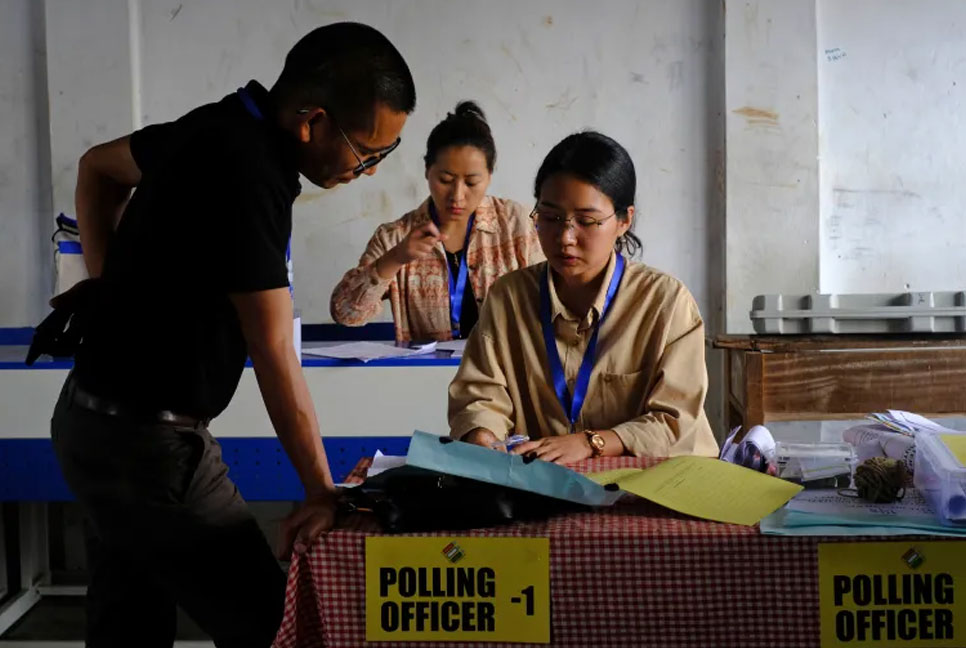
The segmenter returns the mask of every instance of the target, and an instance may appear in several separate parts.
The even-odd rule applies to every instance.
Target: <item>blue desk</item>
[[[432,356],[362,362],[303,357],[303,369],[318,412],[324,443],[335,482],[341,482],[361,457],[371,456],[376,452],[405,454],[413,428],[442,434],[446,432],[446,388],[460,362],[443,352]],[[24,339],[16,338],[17,344],[0,345],[0,501],[61,501],[73,499],[62,479],[49,438],[49,419],[60,388],[73,362],[42,357],[32,368],[23,364],[26,348]],[[251,368],[246,368],[231,406],[212,423],[211,430],[221,444],[229,473],[246,499],[269,501],[300,500],[303,495],[302,487],[270,424]]]

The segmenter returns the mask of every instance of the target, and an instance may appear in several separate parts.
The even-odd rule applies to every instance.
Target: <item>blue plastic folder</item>
[[[610,506],[621,496],[621,491],[610,491],[584,476],[560,465],[537,460],[525,464],[521,455],[513,455],[467,443],[451,441],[450,439],[415,430],[406,459],[407,465],[536,493],[588,506]]]

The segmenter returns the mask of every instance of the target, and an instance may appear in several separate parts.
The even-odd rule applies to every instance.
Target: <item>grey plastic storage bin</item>
[[[945,291],[941,292],[917,292],[890,294],[761,295],[754,298],[750,314],[755,331],[760,334],[869,334],[892,333],[966,333],[966,292]]]

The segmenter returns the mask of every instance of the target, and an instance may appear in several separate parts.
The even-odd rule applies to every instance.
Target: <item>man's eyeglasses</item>
[[[384,159],[394,150],[398,147],[401,142],[401,138],[397,138],[395,142],[386,148],[375,153],[370,157],[363,159],[340,125],[337,124],[339,131],[350,150],[357,159],[358,165],[351,170],[355,176],[359,176],[369,169],[380,163]]]
[[[574,214],[572,218],[568,218],[565,212],[537,206],[531,213],[531,218],[538,229],[560,229],[567,225],[571,225],[580,231],[594,231],[610,218],[616,216],[616,212],[600,218],[584,213]]]
[[[401,137],[397,137],[396,141],[392,144],[384,149],[376,152],[370,156],[364,159],[360,154],[355,146],[340,125],[332,118],[330,113],[330,117],[336,125],[346,144],[357,160],[358,165],[351,170],[355,176],[359,176],[369,169],[377,165],[401,144]],[[297,114],[307,114],[310,109],[298,109]]]

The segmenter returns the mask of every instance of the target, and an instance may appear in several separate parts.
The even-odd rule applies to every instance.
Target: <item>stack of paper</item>
[[[303,354],[308,355],[338,359],[357,360],[366,362],[377,359],[390,358],[401,358],[432,353],[436,350],[436,342],[410,347],[398,347],[390,343],[364,341],[333,345],[303,346],[302,350]]]
[[[914,413],[898,410],[889,410],[885,413],[871,413],[868,418],[887,427],[892,430],[913,437],[917,432],[924,431],[946,433],[962,433],[961,431],[953,430],[940,425],[929,419]]]
[[[766,534],[785,535],[935,535],[966,536],[966,528],[947,527],[939,523],[929,504],[917,489],[907,488],[903,500],[888,504],[876,504],[843,495],[833,489],[807,490],[795,496],[784,508],[761,521],[761,531]]]

